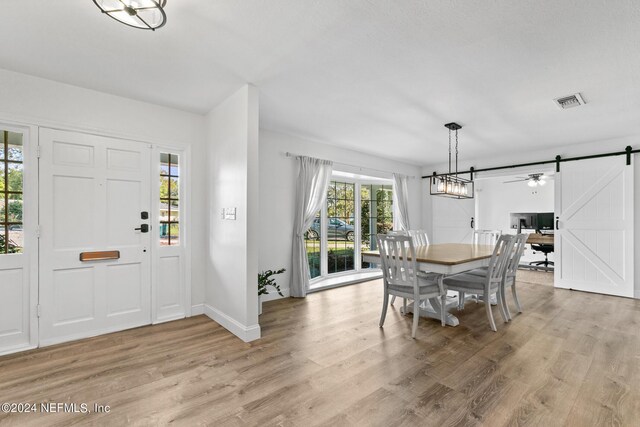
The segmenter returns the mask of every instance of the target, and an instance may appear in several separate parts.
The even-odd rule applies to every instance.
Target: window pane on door
[[[355,184],[346,182],[331,181],[327,194],[327,273],[329,274],[355,270],[354,255],[355,229]]]
[[[362,250],[377,250],[376,238],[376,234],[383,234],[393,229],[393,224],[392,185],[369,184],[363,185],[361,187],[361,236]],[[360,265],[363,269],[370,268],[377,268],[377,265],[364,262]]]
[[[179,201],[180,197],[179,174],[179,155],[168,153],[160,153],[160,221],[159,225],[160,243],[161,246],[171,246],[180,244],[180,236]]]

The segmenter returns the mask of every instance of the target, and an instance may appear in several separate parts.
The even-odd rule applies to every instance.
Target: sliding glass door
[[[376,234],[381,234],[393,229],[393,200],[392,185],[376,184],[361,184],[360,188],[361,224],[360,228],[361,232],[361,246],[362,250],[373,250],[377,249],[376,240]],[[376,266],[365,262],[361,262],[361,269],[377,268]]]
[[[337,176],[330,183],[327,193],[327,201],[322,210],[317,213],[314,221],[305,236],[310,275],[312,280],[318,281],[324,278],[355,273],[375,267],[359,261],[362,250],[376,249],[375,235],[393,229],[392,183],[386,180],[347,179]]]

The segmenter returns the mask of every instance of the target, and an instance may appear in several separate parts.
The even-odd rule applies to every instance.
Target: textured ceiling
[[[208,111],[247,81],[256,85],[261,92],[261,126],[417,164],[432,164],[446,160],[447,135],[443,123],[456,120],[464,126],[460,134],[461,157],[480,157],[640,134],[640,1],[627,0],[545,0],[531,1],[495,0],[368,0],[167,0],[168,25],[154,33],[127,28],[101,15],[91,0],[2,0],[0,7],[0,67],[84,87],[200,113]],[[580,91],[589,104],[561,112],[551,99]]]

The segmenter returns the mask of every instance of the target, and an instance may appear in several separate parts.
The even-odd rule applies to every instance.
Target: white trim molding
[[[276,292],[271,292],[267,294],[261,295],[260,297],[263,302],[269,301],[286,298],[290,297],[290,289],[291,288],[287,287],[285,288],[281,288],[281,293],[282,291],[283,296],[281,296]]]
[[[260,325],[258,324],[246,326],[231,317],[208,304],[204,304],[204,314],[211,319],[241,339],[245,342],[250,342],[261,338],[261,334]]]
[[[205,308],[203,303],[199,303],[201,304],[196,304],[192,305],[191,310],[191,312],[189,316],[186,317],[201,315],[205,313]]]

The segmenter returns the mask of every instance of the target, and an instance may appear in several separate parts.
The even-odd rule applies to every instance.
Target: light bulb
[[[536,187],[537,186],[537,182],[533,180],[531,180],[528,182],[528,186],[532,187]]]
[[[546,181],[544,180],[540,180],[538,183],[538,185],[542,186],[546,184]]]

